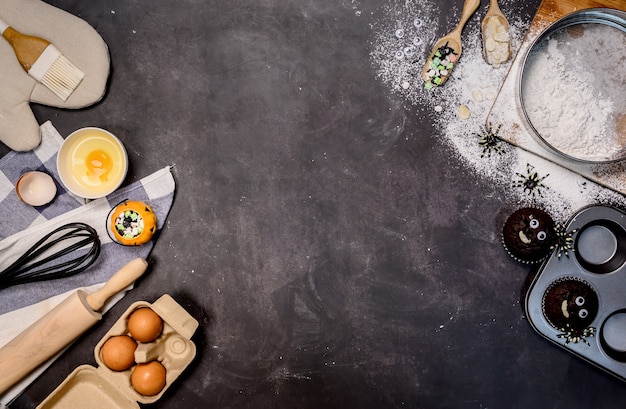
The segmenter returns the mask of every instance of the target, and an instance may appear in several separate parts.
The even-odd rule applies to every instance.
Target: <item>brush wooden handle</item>
[[[44,51],[50,44],[50,42],[44,39],[37,37],[23,34],[8,25],[4,22],[0,20],[0,27],[5,27],[2,32],[2,36],[7,40],[13,49],[18,61],[24,70],[28,72],[37,59],[41,56]]]
[[[75,66],[53,45],[45,39],[20,33],[0,19],[0,31],[2,35],[9,43],[13,49],[19,63],[26,73],[45,86],[62,100],[66,101],[83,79],[85,75],[80,69]]]
[[[85,291],[79,290],[67,298],[0,349],[0,395],[4,394],[8,389],[71,343],[97,322],[101,319],[101,315],[98,311],[110,297],[136,280],[146,270],[147,262],[142,259],[134,259],[112,276],[102,289],[89,295]]]

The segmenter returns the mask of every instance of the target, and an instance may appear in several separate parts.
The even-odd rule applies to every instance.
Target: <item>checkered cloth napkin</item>
[[[97,230],[101,243],[101,252],[96,262],[83,272],[69,278],[23,284],[0,290],[0,347],[12,339],[33,322],[77,289],[85,289],[88,293],[97,290],[116,272],[133,258],[147,258],[157,238],[172,205],[175,191],[175,182],[169,166],[116,191],[107,197],[87,202],[83,199],[75,197],[64,189],[60,182],[56,166],[57,151],[64,140],[49,121],[41,125],[43,143],[35,150],[27,152],[11,152],[0,159],[0,272],[7,267],[47,233],[62,225],[72,222],[83,222]],[[152,207],[157,217],[157,232],[149,242],[141,246],[122,246],[112,241],[107,232],[106,221],[111,209],[126,199],[143,201]],[[57,183],[57,196],[50,204],[39,207],[32,207],[20,201],[15,192],[15,183],[22,174],[33,170],[44,171],[51,175]],[[120,294],[108,303],[104,310],[109,308],[124,295]],[[0,401],[7,402],[5,395]]]

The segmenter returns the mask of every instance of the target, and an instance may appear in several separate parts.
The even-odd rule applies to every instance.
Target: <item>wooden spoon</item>
[[[426,83],[427,88],[443,85],[450,75],[452,69],[460,57],[462,52],[462,48],[461,33],[467,21],[476,10],[480,4],[480,0],[465,0],[460,20],[456,27],[449,33],[436,41],[428,58],[422,72],[422,78]],[[443,50],[445,55],[441,55],[443,60],[447,54],[453,59],[441,69],[437,69],[437,64],[433,68],[433,60],[440,57],[436,54],[442,54]]]
[[[508,60],[510,56],[510,37],[509,33],[510,27],[508,21],[500,9],[497,0],[490,0],[490,5],[481,25],[482,33],[484,57],[487,63],[497,67]]]

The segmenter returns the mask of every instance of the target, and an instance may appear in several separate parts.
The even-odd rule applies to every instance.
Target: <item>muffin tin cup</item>
[[[610,206],[591,206],[580,210],[566,225],[566,231],[573,234],[574,252],[566,256],[555,251],[541,266],[527,293],[525,306],[528,319],[531,325],[539,334],[573,354],[614,375],[622,380],[626,381],[626,296],[626,217],[626,213]],[[543,307],[544,295],[552,284],[565,278],[569,278],[587,283],[596,292],[598,299],[598,312],[584,331],[579,331],[577,336],[567,336],[567,331],[552,325],[546,317]]]
[[[137,402],[144,404],[154,403],[160,398],[191,362],[196,354],[196,346],[190,339],[198,327],[198,322],[166,293],[152,304],[144,301],[139,301],[131,305],[97,344],[94,350],[94,356],[98,366],[82,365],[77,367],[36,409],[67,409],[79,407],[83,409],[118,408],[140,408]],[[128,318],[136,309],[148,307],[159,315],[163,321],[163,331],[154,341],[146,343],[139,342],[134,354],[136,364],[157,360],[166,368],[166,383],[159,393],[151,396],[142,395],[133,388],[130,378],[135,366],[123,371],[114,371],[104,364],[101,355],[102,346],[109,338],[119,335],[129,335],[127,327]]]

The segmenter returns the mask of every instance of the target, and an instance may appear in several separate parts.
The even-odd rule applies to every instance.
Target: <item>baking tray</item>
[[[557,250],[542,264],[527,293],[525,305],[528,320],[533,328],[541,335],[558,346],[621,379],[626,381],[626,213],[611,206],[590,206],[580,210],[566,225],[566,231],[572,235],[573,250],[566,254]],[[583,335],[578,338],[567,335],[563,329],[558,329],[551,325],[544,312],[543,303],[544,295],[552,283],[564,278],[569,278],[588,283],[595,291],[598,303],[597,312]]]

